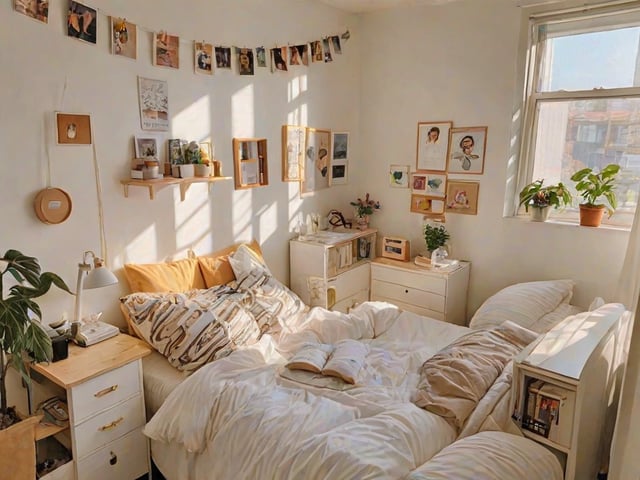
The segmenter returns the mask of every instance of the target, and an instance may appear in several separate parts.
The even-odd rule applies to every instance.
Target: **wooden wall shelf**
[[[119,182],[123,185],[125,199],[128,198],[129,186],[144,187],[148,188],[149,194],[151,200],[155,199],[155,191],[169,185],[180,185],[180,191],[181,201],[184,201],[188,188],[194,183],[208,183],[209,192],[214,182],[229,180],[233,177],[218,177],[210,176],[208,177],[196,177],[182,178],[166,177],[158,179],[149,180],[131,179],[124,179]]]

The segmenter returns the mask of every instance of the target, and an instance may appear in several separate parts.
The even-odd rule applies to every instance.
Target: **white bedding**
[[[367,302],[348,315],[313,308],[299,331],[282,335],[278,341],[266,334],[257,344],[237,350],[228,356],[206,365],[175,387],[145,429],[155,447],[166,453],[180,447],[184,452],[170,455],[175,459],[168,464],[166,455],[153,457],[168,478],[211,479],[269,478],[282,479],[319,478],[336,479],[372,478],[405,478],[460,436],[469,436],[483,429],[501,429],[508,423],[507,400],[509,371],[503,373],[459,432],[441,417],[416,406],[410,401],[419,379],[419,368],[425,360],[467,332],[467,328],[441,322],[405,312],[385,303]],[[306,342],[332,343],[345,338],[359,339],[369,345],[370,353],[354,388],[333,390],[313,381],[313,373],[302,383],[279,375],[289,357]],[[534,472],[528,478],[559,479],[543,464],[539,476]]]

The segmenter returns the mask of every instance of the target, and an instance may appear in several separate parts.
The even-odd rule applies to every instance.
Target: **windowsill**
[[[603,230],[612,231],[629,232],[631,231],[631,227],[603,224],[599,227],[581,227],[577,221],[564,220],[551,218],[544,222],[531,221],[529,215],[525,214],[526,215],[506,216],[503,218],[538,225],[551,225],[563,227],[579,227],[591,230]]]

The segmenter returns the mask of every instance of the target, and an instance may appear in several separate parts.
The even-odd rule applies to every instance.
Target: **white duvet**
[[[412,474],[422,478],[420,469],[435,455],[460,437],[471,435],[483,429],[500,430],[508,424],[507,399],[510,377],[508,369],[498,379],[459,432],[441,417],[413,405],[411,398],[419,379],[418,370],[425,360],[470,330],[462,327],[418,316],[384,303],[367,302],[347,315],[314,308],[303,322],[277,340],[267,335],[256,344],[202,367],[174,390],[145,428],[145,434],[154,440],[180,446],[190,452],[193,463],[180,478],[207,479],[324,479],[404,478]],[[370,353],[355,385],[348,387],[334,380],[306,372],[290,375],[283,365],[305,342],[333,343],[345,338],[358,339],[368,344]],[[527,478],[550,478],[547,466],[554,463],[538,462],[544,476]]]

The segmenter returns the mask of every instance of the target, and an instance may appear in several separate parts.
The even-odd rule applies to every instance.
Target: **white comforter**
[[[507,423],[506,398],[510,378],[507,370],[497,381],[459,433],[442,418],[411,404],[411,397],[419,379],[418,370],[425,360],[465,333],[469,329],[399,311],[390,304],[371,302],[362,305],[348,315],[314,308],[303,322],[277,340],[265,335],[259,343],[204,366],[181,384],[168,398],[145,428],[145,434],[155,440],[181,446],[198,458],[188,478],[203,479],[320,479],[405,478],[460,436],[470,435],[482,429],[501,429]],[[284,369],[287,359],[306,342],[332,343],[345,338],[360,339],[370,346],[370,354],[355,386],[348,388],[340,383],[305,373],[297,376]]]

